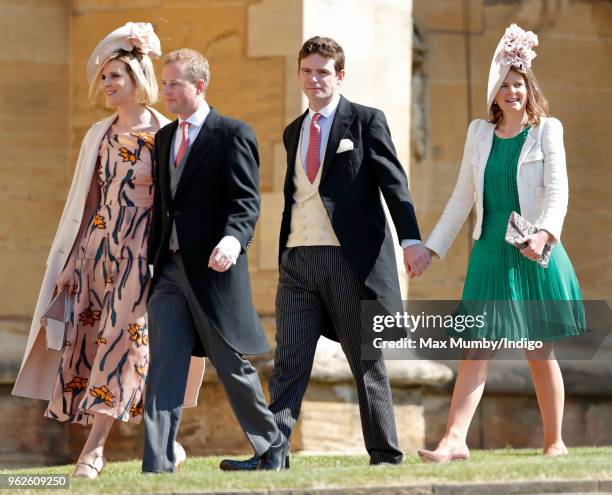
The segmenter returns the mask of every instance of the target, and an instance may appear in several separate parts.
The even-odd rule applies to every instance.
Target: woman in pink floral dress
[[[103,452],[106,439],[115,419],[139,423],[142,417],[145,382],[149,360],[147,329],[145,315],[150,276],[146,262],[147,239],[153,198],[152,159],[154,133],[168,121],[148,106],[156,101],[158,90],[150,57],[161,55],[159,41],[150,24],[129,23],[109,34],[98,46],[89,61],[90,95],[94,101],[99,91],[104,91],[107,106],[117,111],[112,117],[94,125],[90,131],[105,125],[99,147],[97,166],[91,180],[80,228],[65,266],[56,284],[58,291],[67,285],[74,298],[74,307],[55,385],[45,416],[93,426],[75,469],[74,476],[94,478],[106,465]]]

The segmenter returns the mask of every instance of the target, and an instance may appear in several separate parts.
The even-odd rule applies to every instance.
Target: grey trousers
[[[225,342],[203,312],[188,282],[180,254],[171,254],[168,259],[149,301],[148,310],[150,362],[146,388],[144,422],[145,426],[144,447],[142,470],[149,472],[173,472],[175,468],[174,442],[177,436],[183,408],[183,401],[192,349],[200,338],[207,356],[216,369],[231,406],[254,451],[261,455],[280,437],[273,415],[268,408],[256,369]]]
[[[360,359],[361,339],[360,325],[361,301],[365,295],[365,288],[351,268],[340,247],[330,246],[308,246],[288,249],[282,257],[276,303],[277,326],[274,370],[270,380],[271,410],[281,431],[288,439],[299,416],[302,401],[311,373],[317,342],[321,335],[322,318],[325,312],[330,318],[354,377],[358,395],[362,429],[366,448],[373,462],[399,463],[402,459],[402,453],[399,449],[390,386],[383,359],[373,360]]]

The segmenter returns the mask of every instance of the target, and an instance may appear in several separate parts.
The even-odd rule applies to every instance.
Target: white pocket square
[[[336,152],[337,154],[345,152],[354,149],[354,145],[352,141],[349,139],[342,139],[339,144],[338,148]]]

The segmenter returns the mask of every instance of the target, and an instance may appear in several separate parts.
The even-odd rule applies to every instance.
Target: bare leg
[[[543,422],[544,436],[543,442],[545,455],[562,455],[567,454],[567,450],[562,439],[562,423],[564,404],[564,387],[563,380],[559,366],[554,356],[552,344],[545,344],[544,348],[536,351],[526,351],[529,366]]]
[[[465,448],[467,433],[474,415],[483,393],[489,363],[489,359],[481,359],[477,360],[468,359],[462,360],[458,369],[450,407],[445,435],[440,441],[436,451],[448,452],[458,448]]]
[[[90,466],[94,465],[98,469],[104,465],[106,461],[96,461],[100,456],[103,460],[104,447],[106,440],[114,422],[114,418],[105,414],[94,414],[94,419],[90,433],[79,457],[79,462],[76,466],[74,471],[73,476],[78,477],[96,477],[98,473],[95,469]]]
[[[465,352],[458,370],[447,422],[446,432],[434,451],[421,449],[417,452],[424,462],[447,462],[457,460],[463,460],[469,458],[469,451],[466,444],[467,432],[483,393],[489,363],[494,353],[490,351],[479,350]]]

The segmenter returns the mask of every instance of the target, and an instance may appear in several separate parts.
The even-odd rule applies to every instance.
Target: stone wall
[[[49,246],[62,210],[72,171],[68,161],[69,135],[69,118],[70,52],[68,2],[60,0],[34,1],[2,0],[0,12],[0,147],[3,151],[0,180],[0,335],[2,343],[0,349],[0,465],[9,465],[18,458],[22,463],[41,464],[46,456],[28,447],[39,442],[56,442],[55,434],[63,430],[59,425],[51,428],[38,438],[39,428],[28,428],[29,424],[40,424],[42,419],[36,401],[17,401],[9,398],[9,386],[1,384],[12,383],[21,357],[30,323],[28,316],[33,308]]]
[[[51,240],[64,204],[66,189],[71,177],[71,169],[68,165],[69,123],[69,20],[67,2],[59,0],[26,2],[3,0],[0,9],[0,64],[0,147],[3,151],[0,184],[0,331],[3,343],[0,349],[0,378],[6,378],[11,353],[21,354],[24,345],[23,334],[29,326],[28,316],[33,307]]]

